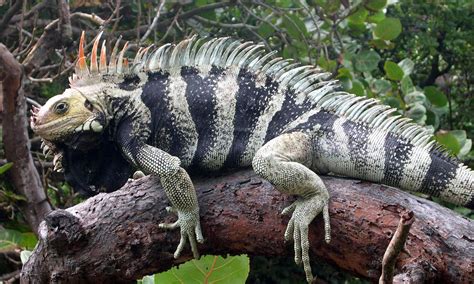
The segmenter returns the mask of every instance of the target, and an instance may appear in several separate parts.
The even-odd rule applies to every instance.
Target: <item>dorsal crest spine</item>
[[[274,57],[275,51],[267,52],[263,45],[250,42],[244,42],[228,37],[209,39],[204,39],[193,36],[174,45],[166,44],[156,48],[152,52],[153,46],[139,49],[129,69],[125,53],[128,47],[128,41],[124,45],[119,54],[118,51],[121,36],[116,42],[107,65],[106,57],[105,40],[103,41],[100,56],[99,65],[97,65],[97,51],[101,33],[95,38],[91,55],[90,72],[87,66],[84,52],[85,40],[84,32],[81,37],[75,73],[70,80],[72,86],[82,86],[100,82],[105,74],[120,79],[127,75],[139,74],[145,72],[168,71],[185,66],[198,67],[206,65],[213,65],[221,68],[236,67],[249,70],[256,74],[262,74],[271,78],[279,83],[281,88],[293,89],[298,103],[309,102],[316,108],[318,107],[344,117],[355,122],[365,123],[371,127],[387,129],[391,133],[414,144],[429,150],[433,149],[438,150],[429,131],[408,119],[394,114],[396,110],[380,103],[377,99],[360,97],[339,90],[338,80],[330,80],[330,74],[322,71],[319,67],[297,63],[280,57]]]

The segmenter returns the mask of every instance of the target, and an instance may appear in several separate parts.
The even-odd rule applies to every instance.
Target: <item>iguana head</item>
[[[47,101],[45,105],[40,108],[33,108],[30,124],[33,131],[44,139],[52,142],[65,141],[75,135],[87,132],[92,133],[100,133],[106,125],[106,115],[103,107],[98,100],[93,98],[93,96],[89,97],[81,91],[81,88],[71,88],[66,90],[63,94],[53,97]]]
[[[76,63],[75,73],[70,78],[70,88],[65,90],[63,94],[55,96],[48,100],[45,105],[40,108],[33,107],[30,125],[33,131],[44,139],[51,142],[66,142],[70,141],[74,144],[85,141],[93,142],[98,135],[107,125],[107,116],[103,93],[108,88],[108,84],[104,78],[110,71],[117,72],[122,66],[123,55],[125,48],[120,54],[118,60],[116,59],[118,40],[110,59],[110,64],[107,68],[105,41],[103,42],[100,54],[100,60],[98,65],[98,46],[101,33],[97,36],[92,48],[90,59],[90,69],[87,65],[84,52],[85,42],[85,33],[83,32],[80,42],[77,62]],[[120,66],[116,66],[118,61],[121,62]]]

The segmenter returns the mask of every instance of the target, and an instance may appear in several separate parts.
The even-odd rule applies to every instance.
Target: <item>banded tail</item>
[[[354,122],[342,117],[330,114],[320,126],[324,128],[322,139],[316,139],[315,144],[317,156],[316,160],[321,166],[323,171],[329,171],[337,174],[354,177],[398,187],[404,190],[420,192],[435,196],[452,203],[474,209],[474,171],[447,154],[433,141],[426,143],[417,143],[415,139],[403,136],[401,131],[393,132],[381,127],[372,127],[368,124],[363,122]]]

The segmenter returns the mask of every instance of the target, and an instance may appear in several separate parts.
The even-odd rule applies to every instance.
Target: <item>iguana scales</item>
[[[41,108],[32,110],[31,128],[45,140],[45,149],[54,151],[56,168],[64,167],[67,180],[86,193],[93,194],[103,189],[113,190],[121,186],[135,169],[159,176],[172,205],[169,210],[178,214],[178,220],[172,224],[160,224],[165,229],[181,228],[181,238],[174,257],[178,257],[188,240],[194,255],[198,257],[197,242],[203,241],[200,225],[198,201],[188,171],[209,172],[252,166],[256,173],[271,182],[279,191],[298,196],[297,200],[282,212],[292,215],[285,233],[285,240],[294,240],[295,262],[303,265],[308,282],[312,279],[309,257],[308,226],[319,213],[323,214],[326,243],[330,241],[330,226],[328,210],[329,194],[319,175],[331,173],[390,185],[406,190],[423,192],[473,209],[474,201],[474,172],[443,152],[428,131],[407,119],[393,114],[397,111],[372,99],[350,94],[339,90],[338,82],[316,67],[274,57],[275,52],[266,52],[261,45],[226,38],[202,39],[191,38],[174,45],[166,44],[151,52],[149,48],[140,49],[131,64],[123,57],[128,44],[118,54],[118,39],[108,61],[104,40],[98,60],[99,34],[93,44],[89,68],[86,63],[83,33],[75,73],[70,80],[70,86],[63,94],[53,97]]]

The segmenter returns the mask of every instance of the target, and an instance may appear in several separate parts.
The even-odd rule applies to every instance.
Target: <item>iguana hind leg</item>
[[[295,261],[298,265],[302,263],[305,271],[307,281],[311,282],[313,278],[310,265],[309,254],[308,226],[317,215],[322,212],[325,224],[325,236],[326,242],[330,242],[330,229],[328,207],[329,194],[324,184],[317,174],[310,169],[312,165],[313,153],[311,139],[308,135],[300,132],[296,132],[288,134],[284,134],[270,141],[257,151],[252,163],[254,169],[256,173],[270,182],[280,191],[289,194],[298,196],[298,199],[291,205],[283,210],[282,214],[292,214],[285,233],[285,241],[294,240]]]

